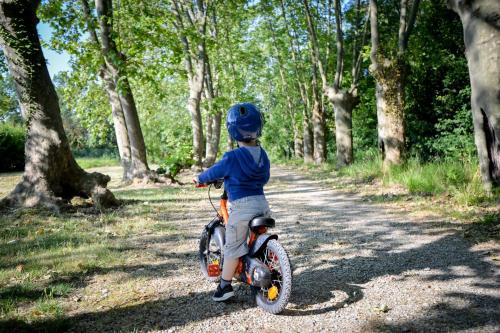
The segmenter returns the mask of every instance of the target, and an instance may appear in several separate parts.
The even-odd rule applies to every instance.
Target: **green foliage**
[[[82,68],[74,67],[74,70],[70,73],[63,72],[58,75],[55,80],[60,101],[63,124],[71,146],[77,149],[109,147],[115,146],[115,138],[113,125],[111,115],[111,108],[105,92],[93,76]]]
[[[192,156],[191,146],[185,145],[169,154],[168,157],[160,164],[160,168],[156,170],[160,174],[165,174],[169,178],[173,180],[178,174],[182,170],[191,167],[194,163]]]
[[[18,123],[22,122],[20,111],[17,99],[13,80],[11,76],[9,75],[6,60],[2,50],[0,48],[0,121],[6,121]]]
[[[26,137],[25,130],[23,126],[9,124],[7,123],[0,123],[0,156],[2,157],[0,160],[0,172],[11,171],[19,171],[24,169],[24,163],[25,159],[24,154],[24,149]]]

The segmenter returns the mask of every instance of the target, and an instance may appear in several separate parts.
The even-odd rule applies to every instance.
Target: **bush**
[[[194,164],[194,160],[192,158],[191,147],[187,145],[183,145],[177,150],[171,152],[170,154],[163,162],[157,170],[157,174],[163,174],[167,177],[173,181],[176,181],[175,178],[182,169],[189,168]]]
[[[26,138],[25,129],[20,126],[5,123],[0,125],[0,172],[13,171],[22,171],[24,168],[25,159],[24,152],[24,147]]]

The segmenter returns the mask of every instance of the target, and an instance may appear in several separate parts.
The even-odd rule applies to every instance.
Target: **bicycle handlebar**
[[[217,180],[205,183],[197,183],[196,181],[195,186],[197,188],[204,188],[208,186],[209,185],[214,185],[214,187],[218,189],[222,187],[224,180],[222,179],[217,179]]]

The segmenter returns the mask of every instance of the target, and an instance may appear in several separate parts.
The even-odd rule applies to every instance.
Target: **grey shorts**
[[[270,216],[271,213],[266,199],[264,195],[246,197],[230,202],[229,207],[229,219],[226,228],[224,255],[226,257],[235,259],[243,256],[247,254],[249,250],[247,244],[247,240],[249,233],[248,222],[254,217],[260,215]]]

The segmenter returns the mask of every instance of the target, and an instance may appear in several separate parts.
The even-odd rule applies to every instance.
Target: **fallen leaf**
[[[16,271],[21,272],[25,271],[24,270],[24,265],[20,264],[16,266]]]

